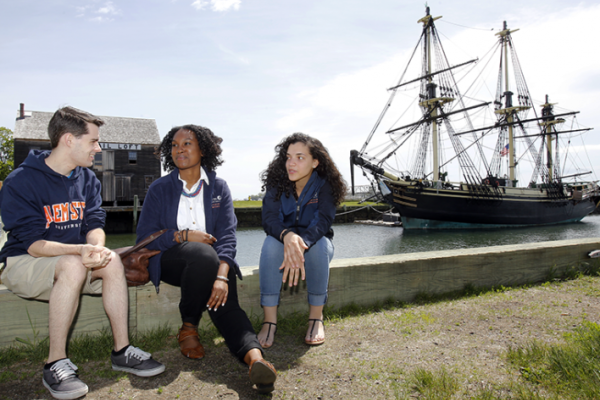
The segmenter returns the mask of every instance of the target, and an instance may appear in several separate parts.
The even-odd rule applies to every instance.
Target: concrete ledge
[[[468,284],[478,287],[505,286],[537,282],[546,279],[552,270],[557,274],[588,259],[587,254],[591,251],[600,249],[600,238],[571,240],[430,252],[350,259],[337,259],[332,262],[330,276],[328,305],[338,308],[351,303],[368,305],[391,298],[409,303],[419,293],[440,294],[463,289]],[[178,305],[180,296],[179,288],[162,284],[158,296],[152,284],[129,289],[130,309],[129,323],[131,331],[149,329],[164,323],[176,327],[180,324]],[[41,339],[47,336],[47,303],[22,299],[14,295],[0,284],[0,313],[3,322],[0,332],[0,346],[14,344],[16,337],[32,339],[34,328]],[[100,297],[82,296],[80,308],[71,333],[94,333],[109,325]],[[258,267],[244,267],[243,272],[244,279],[238,282],[238,294],[242,308],[250,315],[261,315]],[[307,310],[306,289],[304,284],[293,290],[282,290],[280,315]],[[210,320],[205,313],[203,323],[210,324]],[[27,314],[31,317],[32,330]]]

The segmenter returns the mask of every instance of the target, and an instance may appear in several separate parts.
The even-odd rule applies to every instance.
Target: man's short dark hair
[[[56,111],[50,121],[48,127],[48,135],[50,139],[52,148],[53,149],[57,147],[61,137],[66,133],[71,133],[73,136],[78,137],[89,133],[87,126],[87,123],[91,123],[99,127],[104,126],[104,121],[100,118],[89,113],[75,108],[67,106]]]

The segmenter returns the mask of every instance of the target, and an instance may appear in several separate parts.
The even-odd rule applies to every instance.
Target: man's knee
[[[65,255],[67,256],[62,256],[56,264],[55,271],[55,281],[64,280],[71,280],[77,282],[83,282],[86,278],[88,270],[83,264],[80,256],[70,255]]]
[[[118,278],[124,276],[124,268],[120,256],[113,252],[111,254],[111,259],[105,267],[101,268],[97,268],[93,270],[92,277],[95,278],[100,278],[104,279],[113,277]]]

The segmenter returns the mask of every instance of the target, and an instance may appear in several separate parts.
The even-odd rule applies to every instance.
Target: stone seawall
[[[334,259],[331,264],[328,305],[337,308],[353,303],[367,305],[391,298],[400,301],[411,302],[419,293],[435,295],[464,289],[468,284],[477,287],[507,286],[538,282],[559,275],[568,269],[599,261],[588,259],[588,252],[600,249],[600,238],[570,240],[405,254],[349,259]],[[181,289],[162,283],[159,295],[151,283],[144,286],[129,289],[129,326],[131,331],[144,331],[166,323],[174,329],[181,324],[178,308]],[[44,302],[20,299],[0,284],[0,314],[2,318],[2,328],[0,332],[0,346],[15,344],[15,337],[32,340],[36,331],[38,339],[44,339],[48,333],[48,305]],[[82,296],[72,332],[94,334],[110,325],[102,306],[102,299],[98,296]],[[261,315],[258,267],[243,267],[242,271],[244,280],[238,281],[238,295],[242,308],[250,315]],[[280,315],[285,315],[294,311],[307,311],[306,288],[303,283],[293,290],[282,290]],[[210,318],[203,318],[204,323],[210,323]]]
[[[381,220],[381,214],[391,208],[387,205],[379,205],[377,206],[346,206],[338,207],[334,223],[351,223],[356,220],[377,219]],[[247,208],[236,208],[235,213],[238,220],[238,227],[258,227],[262,226],[262,216],[260,207],[251,207]]]

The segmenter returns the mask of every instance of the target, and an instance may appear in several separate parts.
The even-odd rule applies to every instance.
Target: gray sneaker
[[[112,368],[113,370],[126,372],[143,377],[149,377],[157,375],[165,371],[165,366],[152,358],[150,353],[145,352],[138,348],[131,346],[129,346],[123,355],[117,355],[111,354]]]
[[[53,397],[57,399],[76,399],[85,395],[88,393],[88,386],[78,378],[77,368],[68,358],[57,361],[50,369],[43,369],[43,384],[50,392]]]

